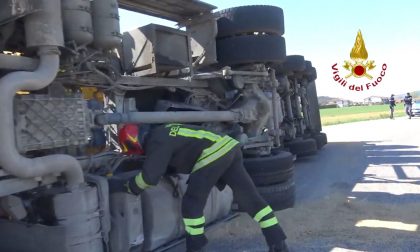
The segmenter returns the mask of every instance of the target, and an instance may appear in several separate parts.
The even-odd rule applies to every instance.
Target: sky
[[[350,1],[314,0],[228,0],[204,1],[216,6],[218,10],[228,8],[245,5],[273,5],[283,8],[285,20],[285,28],[286,50],[288,55],[302,55],[316,67],[318,76],[317,83],[318,96],[328,96],[354,100],[361,100],[366,97],[373,96],[386,96],[420,90],[419,66],[420,50],[420,1],[408,0],[393,1],[389,0],[354,0]],[[340,77],[345,77],[349,72],[342,67],[345,60],[350,60],[350,52],[353,47],[359,29],[361,30],[369,56],[368,60],[374,60],[376,67],[370,73],[373,79],[351,77],[346,79],[348,83],[345,88],[335,81],[332,67],[336,62]],[[139,14],[121,10],[120,14],[121,26],[122,31],[130,30],[151,23],[155,23],[175,27],[175,23]],[[381,73],[381,67],[385,63],[387,68],[381,82],[377,85],[366,90],[366,83],[372,83]],[[351,91],[348,87],[352,84],[365,87],[363,91]]]

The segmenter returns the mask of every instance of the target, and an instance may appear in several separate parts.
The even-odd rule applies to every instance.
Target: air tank
[[[64,46],[63,30],[63,26],[61,12],[61,2],[54,0],[39,0],[34,2],[35,8],[40,10],[25,17],[24,21],[26,42],[27,47],[52,46]]]
[[[73,41],[78,45],[85,45],[89,44],[93,42],[93,31],[92,24],[91,5],[90,0],[62,0],[62,10],[64,30],[64,36],[66,42]]]
[[[119,46],[121,42],[120,28],[119,19],[118,8],[118,4],[117,0],[93,0],[92,3],[93,20],[94,34],[94,43],[95,47],[99,49],[103,49],[107,50],[115,48]]]

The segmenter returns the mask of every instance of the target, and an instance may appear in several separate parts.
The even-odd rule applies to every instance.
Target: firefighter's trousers
[[[212,188],[218,181],[225,183],[231,187],[236,201],[260,226],[269,247],[274,246],[287,239],[277,220],[274,213],[263,198],[259,194],[253,182],[243,166],[243,162],[242,153],[240,147],[236,146],[228,153],[213,162],[197,171],[193,172],[190,176],[187,190],[183,198],[182,207],[182,211],[187,237],[187,251],[195,251],[205,246],[207,242],[204,232],[205,219],[203,215],[203,211],[209,194]]]

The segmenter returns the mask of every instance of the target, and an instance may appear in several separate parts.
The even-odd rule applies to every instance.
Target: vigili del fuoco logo
[[[344,79],[340,74],[338,66],[338,62],[332,65],[333,75],[333,79],[343,87],[347,87],[350,91],[360,91],[369,90],[373,88],[378,86],[383,80],[386,74],[387,66],[384,62],[379,69],[375,64],[375,60],[368,60],[368,54],[362,34],[360,29],[357,34],[355,43],[350,53],[351,60],[345,60],[342,66],[346,73]],[[365,80],[370,81],[364,84],[357,83],[352,83],[359,79],[360,80]],[[376,78],[372,77],[375,76]]]

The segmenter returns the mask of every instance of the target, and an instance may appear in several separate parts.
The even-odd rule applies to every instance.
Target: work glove
[[[132,194],[137,195],[141,194],[143,191],[143,189],[139,188],[136,183],[135,180],[136,176],[134,176],[128,180],[126,184],[127,192]]]
[[[110,179],[109,182],[109,189],[110,193],[122,192],[131,194],[135,195],[139,195],[143,190],[137,187],[137,185],[135,183],[135,176],[134,176],[128,180],[124,179]]]

